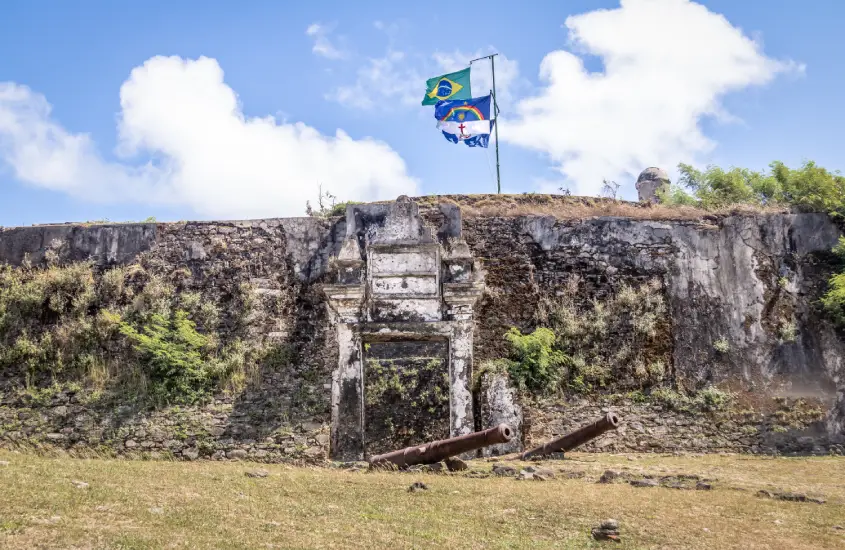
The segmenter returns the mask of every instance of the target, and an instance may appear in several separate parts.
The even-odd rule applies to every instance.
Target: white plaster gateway
[[[332,422],[331,457],[342,460],[360,460],[373,453],[368,449],[365,407],[365,347],[370,343],[443,342],[447,347],[449,410],[448,433],[451,437],[472,432],[474,428],[471,388],[473,337],[473,308],[483,289],[483,277],[461,236],[461,216],[457,206],[444,204],[439,207],[444,221],[436,232],[420,217],[417,204],[401,196],[395,203],[348,205],[346,215],[346,238],[337,257],[333,258],[335,283],[324,286],[332,322],[335,326],[338,345],[338,363],[332,379]]]

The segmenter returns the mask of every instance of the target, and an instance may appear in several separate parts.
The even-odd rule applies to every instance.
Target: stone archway
[[[460,210],[447,205],[449,222],[437,238],[420,216],[417,204],[402,196],[396,202],[384,204],[352,205],[347,208],[347,237],[334,263],[336,282],[324,286],[339,347],[338,364],[332,379],[332,429],[331,454],[334,459],[354,460],[403,445],[423,441],[430,435],[454,437],[474,431],[471,389],[474,305],[483,290],[483,279],[461,237]],[[448,430],[437,420],[448,417]],[[441,395],[448,380],[448,396]],[[368,371],[366,361],[374,361]]]

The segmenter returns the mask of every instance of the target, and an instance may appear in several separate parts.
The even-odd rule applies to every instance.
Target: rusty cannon
[[[491,445],[508,442],[514,437],[513,429],[505,423],[486,430],[415,446],[371,457],[369,461],[372,466],[391,464],[400,467],[422,464],[432,464],[453,456],[472,451]]]
[[[519,456],[523,461],[532,457],[547,455],[557,452],[568,452],[601,435],[610,430],[614,430],[618,428],[620,421],[619,416],[614,413],[607,413],[605,416],[590,424],[582,427],[568,434],[548,442],[542,445],[524,452]]]

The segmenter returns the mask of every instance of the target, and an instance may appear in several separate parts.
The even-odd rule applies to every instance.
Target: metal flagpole
[[[495,66],[494,57],[499,54],[495,53],[490,55],[481,57],[470,61],[470,65],[476,61],[489,58],[491,62],[492,84],[492,95],[495,118],[494,126],[496,146],[496,163],[497,185],[497,193],[501,193],[500,167],[499,158],[498,133],[498,117],[499,111],[496,99],[495,72]]]

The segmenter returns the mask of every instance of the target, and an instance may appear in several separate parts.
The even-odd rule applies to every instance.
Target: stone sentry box
[[[333,259],[333,284],[323,285],[338,344],[338,363],[332,379],[332,411],[331,458],[341,460],[360,460],[377,453],[434,439],[466,434],[474,431],[472,390],[473,308],[483,289],[483,277],[461,235],[460,209],[453,205],[440,205],[444,220],[437,233],[420,218],[417,204],[402,196],[396,202],[348,206],[346,213],[347,234],[338,256]]]

